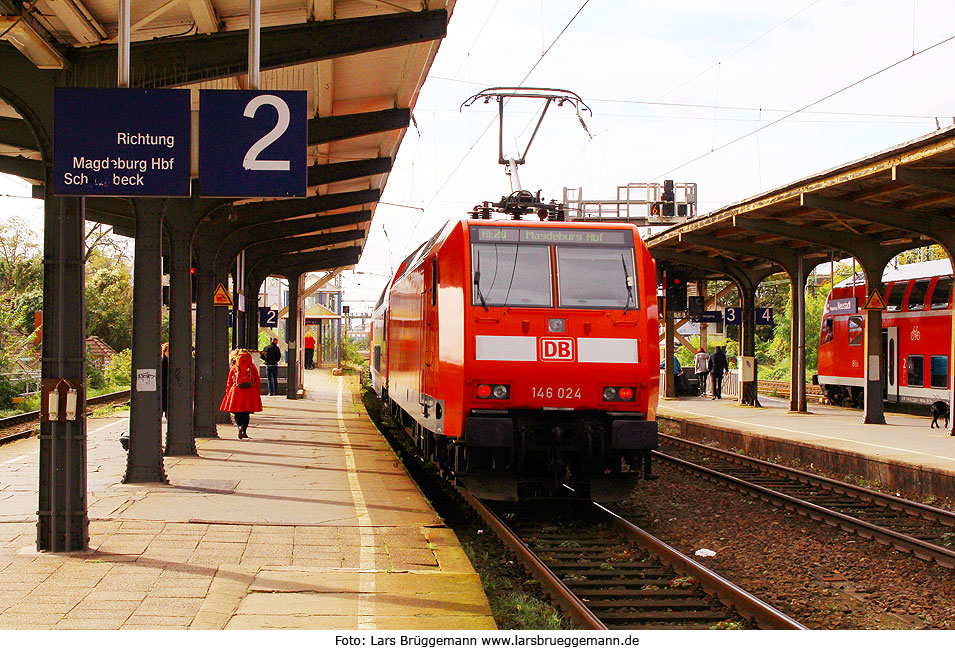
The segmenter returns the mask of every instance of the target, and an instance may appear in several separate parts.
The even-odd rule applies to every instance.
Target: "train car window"
[[[942,277],[938,278],[932,293],[931,304],[931,309],[944,309],[949,306],[953,284],[953,277]]]
[[[820,344],[827,344],[833,340],[833,318],[827,318],[824,323],[823,326]]]
[[[864,317],[858,316],[850,316],[848,320],[848,330],[849,346],[862,346],[864,338]]]
[[[910,387],[924,387],[924,357],[920,355],[910,355],[907,359],[907,385]]]
[[[549,246],[514,244],[495,244],[473,243],[471,254],[472,305],[481,306],[553,307],[551,285],[551,268]]]
[[[907,303],[907,310],[912,311],[923,310],[925,306],[925,301],[930,279],[924,279],[913,282]]]
[[[930,363],[930,384],[932,388],[948,389],[948,384],[949,361],[948,356],[931,356]]]
[[[376,372],[381,372],[381,345],[376,344],[374,347],[373,358],[373,366]]]
[[[908,284],[906,281],[900,281],[892,284],[886,298],[886,312],[896,312],[901,310],[902,300]]]
[[[557,246],[559,304],[563,307],[629,309],[638,308],[638,292],[631,249],[603,247],[573,247]]]
[[[432,259],[432,270],[431,303],[432,306],[436,306],[437,302],[437,292],[439,279],[438,272],[438,259],[437,256]]]

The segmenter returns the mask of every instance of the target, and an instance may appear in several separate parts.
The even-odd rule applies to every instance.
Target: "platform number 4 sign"
[[[201,195],[209,197],[304,197],[307,193],[307,95],[305,91],[258,91],[202,90],[200,94],[199,174]]]
[[[770,307],[758,307],[755,311],[755,325],[773,325],[773,309]]]

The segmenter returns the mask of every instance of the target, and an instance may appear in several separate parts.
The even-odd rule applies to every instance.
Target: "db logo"
[[[540,352],[540,360],[549,360],[573,361],[575,357],[574,346],[574,340],[567,338],[558,339],[554,338],[542,338],[539,340]]]

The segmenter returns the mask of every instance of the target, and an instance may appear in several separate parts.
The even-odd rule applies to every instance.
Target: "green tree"
[[[87,335],[97,335],[117,351],[131,347],[132,335],[133,292],[130,268],[123,259],[110,258],[98,252],[93,252],[88,259],[87,268],[86,296],[87,300]]]
[[[115,355],[107,365],[105,371],[105,380],[111,385],[129,387],[131,384],[132,364],[131,366],[132,355],[130,349],[125,349]]]
[[[38,236],[28,228],[24,220],[17,216],[0,225],[0,293],[11,291],[13,299],[32,288],[42,287],[43,275],[42,253],[40,249]]]

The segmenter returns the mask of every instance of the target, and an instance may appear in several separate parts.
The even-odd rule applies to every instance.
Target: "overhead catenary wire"
[[[696,162],[712,154],[777,124],[812,107],[840,94],[922,54],[955,40],[954,34],[923,49],[896,61],[841,88],[811,102],[806,105],[753,130],[735,138],[688,161],[653,177],[653,180],[659,179]]]

